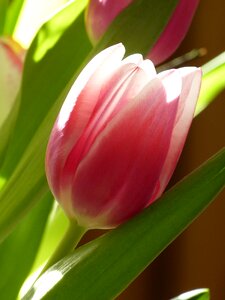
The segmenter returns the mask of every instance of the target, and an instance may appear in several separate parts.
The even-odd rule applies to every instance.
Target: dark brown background
[[[225,192],[222,192],[206,211],[152,263],[150,267],[133,283],[129,287],[118,299],[121,300],[167,300],[185,291],[201,287],[209,287],[211,291],[212,300],[221,300],[225,299]],[[212,104],[194,120],[190,132],[184,151],[172,181],[174,183],[195,168],[225,145],[225,93],[223,92],[213,104]],[[225,0],[201,0],[199,7],[187,36],[179,49],[174,56],[175,57],[185,53],[194,48],[206,47],[208,52],[205,57],[195,60],[193,63],[199,66],[206,62],[225,50]]]
[[[223,191],[205,212],[152,263],[117,299],[118,300],[168,300],[185,291],[191,290],[196,288],[207,287],[211,290],[212,300],[225,300],[225,191]],[[201,164],[220,149],[225,146],[225,91],[204,112],[194,119],[183,153],[175,173],[171,181],[170,186]],[[195,16],[191,27],[185,39],[180,47],[173,57],[179,56],[195,48],[205,47],[207,50],[207,55],[188,64],[200,66],[225,50],[225,0],[201,0],[198,10]],[[100,232],[90,232],[85,238],[86,241],[96,236]]]

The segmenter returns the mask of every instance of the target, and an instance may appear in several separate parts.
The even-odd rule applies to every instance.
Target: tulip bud
[[[22,72],[23,64],[23,56],[24,52],[17,43],[10,39],[0,38],[0,66],[1,64],[0,73],[0,128],[6,119],[14,103],[21,81]]]
[[[103,1],[99,0],[90,0],[86,12],[86,26],[89,37],[93,44],[96,44],[98,41],[103,35],[109,26],[119,13],[129,5],[133,0],[122,0],[118,1],[112,0],[107,0]]]
[[[173,172],[183,147],[191,122],[199,92],[201,79],[201,70],[193,67],[167,71],[157,74],[151,60],[144,60],[140,54],[135,54],[123,59],[125,50],[122,44],[118,44],[101,52],[91,60],[78,77],[67,96],[53,128],[47,148],[46,163],[46,171],[49,184],[54,195],[71,219],[76,219],[79,225],[89,228],[113,228],[136,214],[159,197],[165,188]]]
[[[172,55],[178,47],[184,38],[190,26],[191,22],[200,0],[180,0],[177,5],[165,28],[158,39],[153,46],[153,47],[148,54],[147,57],[152,60],[154,64],[160,64]],[[122,0],[118,1],[112,0],[90,0],[86,13],[86,24],[87,32],[91,41],[96,44],[103,35],[116,16],[132,2],[134,0]],[[137,21],[137,27],[138,25],[138,19]],[[146,35],[146,39],[148,38]]]

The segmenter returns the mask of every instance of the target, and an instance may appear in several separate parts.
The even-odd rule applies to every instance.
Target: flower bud
[[[86,26],[89,37],[93,44],[96,44],[103,35],[109,26],[112,22],[122,10],[126,8],[133,0],[122,0],[118,1],[112,0],[103,0],[105,1],[97,0],[90,0],[86,12]]]
[[[18,92],[21,81],[22,72],[23,64],[23,55],[24,53],[21,47],[15,42],[11,39],[7,38],[0,38],[0,66],[1,64],[0,73],[0,92],[1,90],[0,97],[0,128],[6,119],[15,101],[17,92]]]
[[[200,0],[179,0],[178,3],[167,24],[160,36],[157,40],[148,54],[147,57],[152,60],[154,64],[160,64],[172,55],[178,47],[184,38],[190,26],[191,22]],[[111,23],[118,14],[130,4],[134,0],[122,0],[118,1],[112,0],[90,0],[86,13],[86,26],[89,37],[93,44],[96,44],[103,35]],[[136,25],[138,27],[138,19]],[[148,38],[146,35],[146,39]]]
[[[78,77],[67,96],[53,128],[47,148],[46,161],[46,170],[48,182],[54,195],[71,219],[76,219],[79,225],[89,228],[113,228],[139,212],[159,197],[164,190],[174,170],[183,147],[192,119],[199,92],[201,80],[201,70],[193,67],[167,71],[157,74],[151,60],[144,60],[140,54],[135,54],[123,59],[125,50],[122,44],[118,44],[101,52],[91,60]]]

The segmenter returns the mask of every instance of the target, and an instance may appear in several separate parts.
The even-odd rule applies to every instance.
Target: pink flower
[[[133,0],[122,0],[118,1],[112,0],[90,0],[87,8],[86,15],[86,26],[89,37],[93,44],[96,44],[98,41],[103,35],[109,26],[118,14],[130,4]]]
[[[0,38],[0,92],[1,90],[0,97],[0,128],[10,112],[16,98],[17,93],[21,82],[22,71],[23,65],[23,56],[24,52],[20,46],[15,42],[11,39],[7,38]]]
[[[177,5],[165,28],[159,38],[154,45],[147,56],[150,59],[155,63],[153,64],[159,64],[164,61],[172,55],[178,47],[184,38],[190,26],[191,22],[200,0],[180,0]],[[112,0],[90,0],[89,5],[87,9],[86,16],[86,25],[87,31],[91,41],[95,44],[100,39],[116,16],[134,0],[122,0],[118,1]]]
[[[125,50],[122,44],[118,44],[107,49],[98,54],[84,69],[75,82],[66,98],[52,131],[47,149],[46,162],[47,177],[51,190],[70,218],[75,218],[79,224],[88,228],[112,228],[132,217],[159,197],[165,188],[174,170],[183,147],[192,119],[199,92],[201,80],[201,70],[193,67],[166,71],[157,75],[151,60],[144,60],[140,54],[135,54],[123,59]]]

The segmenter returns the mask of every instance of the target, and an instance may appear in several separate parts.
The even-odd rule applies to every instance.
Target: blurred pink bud
[[[118,14],[130,4],[133,0],[122,0],[118,1],[112,0],[90,0],[86,12],[86,26],[89,37],[93,44],[96,44],[98,41],[103,35],[109,26]]]
[[[123,59],[125,50],[122,44],[118,44],[103,51],[93,58],[80,74],[68,94],[53,128],[47,149],[46,162],[47,177],[51,190],[70,218],[77,220],[80,225],[89,228],[113,228],[136,214],[159,197],[165,188],[174,170],[183,147],[192,119],[199,92],[201,80],[201,70],[193,67],[171,70],[156,74],[154,66],[150,60],[144,60],[140,54],[135,54]]]
[[[147,57],[152,60],[154,64],[160,64],[172,55],[178,47],[184,38],[190,26],[191,22],[200,0],[180,0],[177,5],[173,13],[168,22],[166,27],[156,42],[151,50],[148,54]],[[116,16],[134,0],[122,0],[118,1],[112,0],[90,0],[89,5],[86,12],[86,25],[87,31],[91,41],[95,44],[100,39]]]
[[[24,55],[24,51],[16,42],[9,38],[0,38],[0,92],[0,128],[8,116],[8,115],[15,101],[17,92],[18,92],[21,81],[22,72]]]

